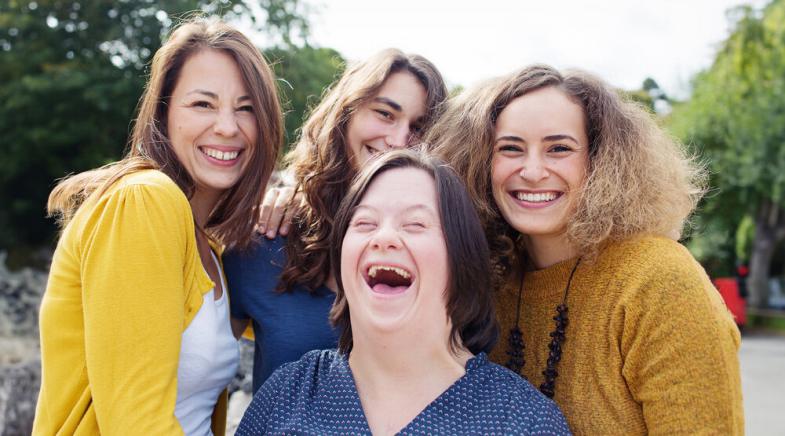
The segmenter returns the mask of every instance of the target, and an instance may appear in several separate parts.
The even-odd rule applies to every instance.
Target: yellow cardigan
[[[709,434],[726,435],[743,434],[744,424],[738,356],[739,332],[723,302],[701,267],[683,246],[666,238],[643,236],[613,244],[603,250],[594,263],[582,262],[576,271],[567,297],[568,323],[555,385],[555,400],[564,414],[573,433],[577,435]],[[536,387],[543,382],[548,353],[549,333],[554,330],[555,308],[563,299],[567,279],[577,259],[571,259],[545,269],[526,273],[521,302],[520,327],[524,340],[525,374]],[[490,358],[498,363],[506,363],[510,330],[515,324],[520,281],[508,285],[498,296],[497,309],[502,335]]]
[[[40,311],[42,381],[33,429],[33,435],[66,434],[70,435],[121,434],[169,435],[183,433],[174,413],[177,393],[177,374],[182,334],[202,305],[203,295],[215,287],[202,265],[197,248],[192,210],[185,195],[172,180],[159,171],[145,170],[123,177],[100,196],[88,199],[64,230],[56,249]],[[226,392],[219,399],[213,418],[213,432],[219,436],[225,431]]]

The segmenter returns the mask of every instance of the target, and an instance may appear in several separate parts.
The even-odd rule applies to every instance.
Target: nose
[[[392,149],[403,148],[408,146],[412,135],[408,123],[401,123],[392,127],[385,139],[386,146]]]
[[[393,250],[401,247],[401,241],[397,231],[392,225],[386,224],[381,224],[375,232],[371,241],[371,248],[379,250]]]
[[[523,163],[519,172],[520,177],[529,182],[537,182],[549,176],[549,173],[546,164],[542,158],[536,155],[532,155],[523,158]]]
[[[233,137],[238,133],[239,129],[236,116],[233,109],[222,110],[217,113],[214,128],[214,132],[219,135],[226,137]]]

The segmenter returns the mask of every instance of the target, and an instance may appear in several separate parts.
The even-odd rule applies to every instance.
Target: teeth
[[[410,274],[406,271],[400,268],[392,266],[386,266],[374,265],[369,268],[368,275],[372,278],[376,277],[377,273],[382,270],[395,272],[397,274],[406,279],[410,279]]]
[[[219,160],[227,161],[236,159],[239,154],[239,151],[229,151],[225,152],[205,147],[201,150],[209,156]]]
[[[535,203],[552,201],[557,198],[557,194],[553,192],[543,193],[530,193],[516,192],[516,198],[521,201],[533,202]]]

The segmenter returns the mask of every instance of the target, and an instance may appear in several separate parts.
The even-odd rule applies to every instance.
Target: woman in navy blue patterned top
[[[254,392],[280,364],[297,360],[308,350],[336,347],[338,334],[330,328],[328,314],[334,299],[334,281],[330,273],[328,241],[337,208],[348,189],[352,178],[371,156],[388,149],[404,147],[419,141],[419,137],[436,119],[448,93],[437,67],[422,56],[404,53],[395,49],[387,49],[364,61],[349,66],[304,123],[299,140],[287,156],[288,168],[304,201],[302,208],[288,207],[286,215],[294,214],[290,233],[281,226],[281,235],[288,234],[287,238],[278,238],[258,244],[245,251],[229,251],[224,259],[230,292],[233,325],[237,334],[244,330],[250,318],[255,335],[255,347],[253,377]],[[266,235],[273,238],[276,224],[266,223]],[[269,189],[265,204],[277,195],[275,189]]]
[[[459,179],[448,167],[426,155],[404,150],[386,154],[366,167],[352,185],[338,211],[331,239],[330,264],[338,289],[330,318],[342,330],[338,350],[314,351],[276,371],[257,393],[239,426],[237,435],[276,434],[569,434],[565,420],[555,404],[514,373],[488,361],[485,353],[496,341],[497,333],[490,288],[489,252],[478,217]]]

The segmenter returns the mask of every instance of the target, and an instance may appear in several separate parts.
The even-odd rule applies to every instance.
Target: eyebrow
[[[399,112],[402,111],[402,106],[398,103],[386,97],[376,97],[373,101],[379,102],[385,104],[389,106],[393,109]]]
[[[187,93],[186,95],[195,94],[200,94],[217,100],[218,96],[216,93],[209,91],[201,89],[196,89]],[[237,98],[237,102],[248,101],[252,98],[248,95],[244,95]]]
[[[421,210],[426,212],[430,214],[438,216],[438,212],[434,211],[431,207],[427,206],[424,204],[416,204],[411,206],[406,207],[403,211],[404,213],[413,211],[417,210]],[[353,213],[363,210],[378,211],[378,209],[372,206],[368,205],[358,204],[354,209]]]
[[[554,135],[549,135],[544,137],[543,140],[547,142],[559,141],[564,140],[569,140],[575,143],[575,144],[579,144],[575,138],[570,135],[564,134],[558,134]],[[506,135],[496,139],[495,142],[504,141],[512,141],[526,143],[526,141],[520,137],[512,135]]]

